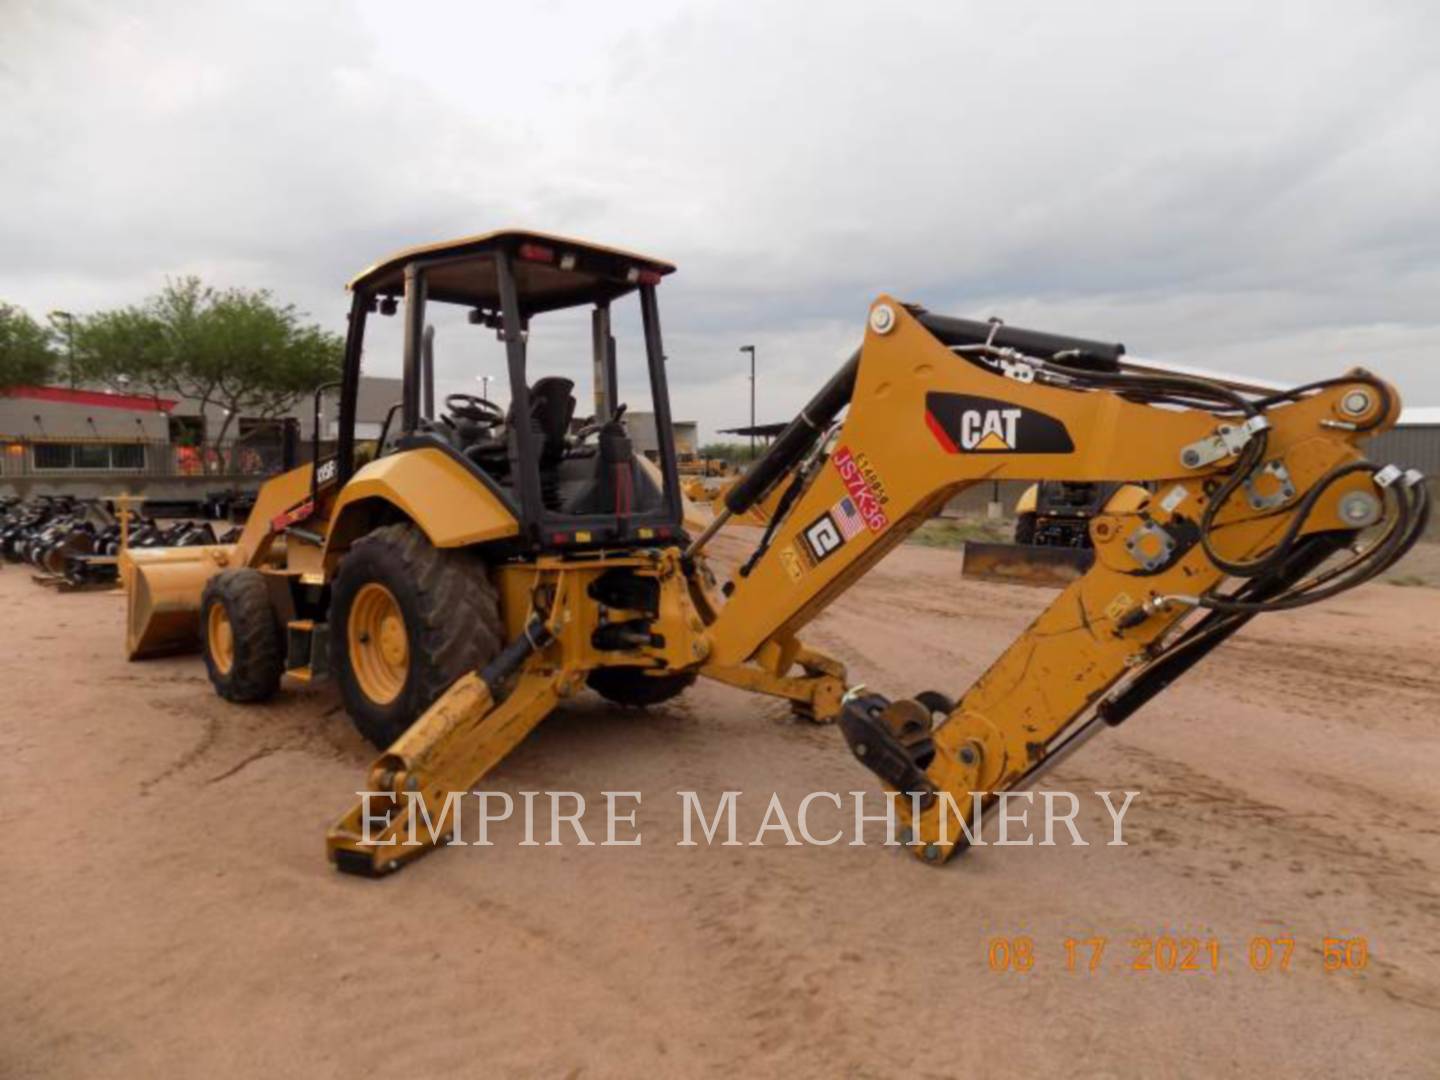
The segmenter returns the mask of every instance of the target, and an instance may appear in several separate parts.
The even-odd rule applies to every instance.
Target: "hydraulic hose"
[[[1110,371],[1116,371],[1121,356],[1125,354],[1124,345],[1024,329],[996,322],[982,322],[932,314],[920,310],[915,317],[933,336],[951,348],[988,344],[998,348],[1007,348],[1048,361],[1061,354],[1078,354],[1100,362]]]

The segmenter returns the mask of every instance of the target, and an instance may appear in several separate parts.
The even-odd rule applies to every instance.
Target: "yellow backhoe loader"
[[[263,701],[289,678],[335,678],[352,721],[383,750],[365,783],[380,799],[352,807],[328,833],[327,850],[338,869],[373,876],[392,871],[429,846],[406,841],[421,813],[444,836],[447,811],[564,698],[588,686],[617,703],[654,704],[680,693],[699,676],[789,700],[803,717],[838,723],[854,757],[894,792],[916,856],[940,864],[962,845],[973,791],[983,812],[999,792],[1025,784],[1105,726],[1118,724],[1256,614],[1308,605],[1376,575],[1412,545],[1429,515],[1429,488],[1418,474],[1367,462],[1356,443],[1395,423],[1401,404],[1393,387],[1363,370],[1262,396],[1223,381],[1129,369],[1120,345],[941,316],[883,295],[870,306],[862,344],[737,483],[709,522],[686,525],[671,424],[656,290],[672,265],[621,250],[530,232],[501,232],[404,251],[354,278],[336,454],[268,482],[237,544],[129,555],[129,652],[136,657],[200,640],[212,683],[230,701]],[[960,490],[979,482],[1037,479],[1123,483],[1089,524],[1096,559],[958,699],[933,691],[894,701],[847,685],[842,663],[801,643],[800,629]],[[497,333],[509,372],[509,407],[457,393],[434,409],[432,315],[464,312],[461,333]],[[356,394],[367,323],[401,313],[405,389],[368,464],[358,465],[355,442]],[[577,422],[573,380],[531,373],[526,353],[552,311],[589,309],[594,415]],[[654,465],[632,451],[620,394],[611,306],[638,299],[638,357],[647,373],[659,450]],[[707,545],[727,521],[762,503],[770,509],[752,552],[723,584],[706,558]]]

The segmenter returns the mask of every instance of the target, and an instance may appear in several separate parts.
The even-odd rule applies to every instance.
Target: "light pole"
[[[756,456],[755,413],[755,387],[756,379],[755,368],[756,348],[753,344],[740,347],[740,352],[749,354],[750,360],[750,454],[752,462]]]

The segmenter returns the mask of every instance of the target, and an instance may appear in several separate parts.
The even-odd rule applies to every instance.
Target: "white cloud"
[[[1416,405],[1440,400],[1432,357],[1440,218],[1433,196],[1440,155],[1440,75],[1430,58],[1440,19],[1430,4],[872,4],[624,3],[294,5],[10,3],[0,81],[6,167],[0,174],[0,295],[38,311],[131,302],[173,273],[200,272],[222,284],[266,285],[337,326],[345,277],[400,245],[519,223],[656,252],[682,267],[662,291],[677,415],[700,417],[708,430],[743,423],[749,411],[743,343],[760,346],[761,420],[790,415],[852,347],[870,298],[885,290],[939,309],[1125,342],[1141,354],[1299,380],[1364,362],[1397,381]],[[471,379],[453,334],[441,371],[459,385]]]

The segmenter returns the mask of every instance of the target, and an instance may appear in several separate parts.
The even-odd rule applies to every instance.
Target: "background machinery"
[[[1367,463],[1355,443],[1396,420],[1400,400],[1390,385],[1363,371],[1262,397],[1221,381],[1127,369],[1123,346],[938,316],[883,295],[871,305],[863,343],[704,520],[686,517],[671,428],[656,289],[670,264],[610,248],[530,232],[503,232],[404,251],[354,278],[337,454],[269,481],[236,543],[129,556],[129,651],[136,657],[201,639],[212,683],[231,701],[262,701],[283,678],[335,677],[352,720],[383,750],[366,779],[371,793],[331,828],[326,847],[339,869],[373,876],[394,870],[454,827],[458,800],[563,699],[587,685],[614,701],[645,705],[679,694],[699,675],[788,700],[803,717],[838,722],[854,757],[895,792],[917,856],[938,864],[955,852],[997,793],[1024,784],[1105,726],[1118,724],[1256,614],[1311,604],[1380,573],[1414,543],[1429,513],[1428,489],[1417,474]],[[928,691],[897,701],[847,686],[843,664],[801,643],[801,628],[954,495],[977,482],[1040,478],[1067,483],[1120,484],[1089,522],[1095,560],[962,695]],[[454,394],[435,410],[431,312],[463,310],[468,332],[498,335],[510,378],[510,406]],[[370,462],[358,464],[354,436],[355,395],[368,321],[402,309],[404,392]],[[574,380],[530,371],[529,349],[546,315],[567,307],[589,310],[594,415],[575,424]],[[660,450],[653,465],[633,453],[626,433],[611,305],[638,300],[639,353],[648,378]],[[724,523],[764,504],[764,529],[745,561],[722,583],[705,550]]]
[[[1120,485],[1112,482],[1084,482],[1040,481],[1026,489],[1016,504],[1015,544],[1089,549],[1090,545],[1089,523],[1092,518],[1101,512]]]
[[[1016,503],[1013,542],[967,541],[964,550],[964,576],[1045,586],[1066,584],[1088,569],[1094,558],[1089,528],[1091,519],[1102,512],[1121,485],[1114,482],[1054,481],[1042,480],[1028,486]]]

